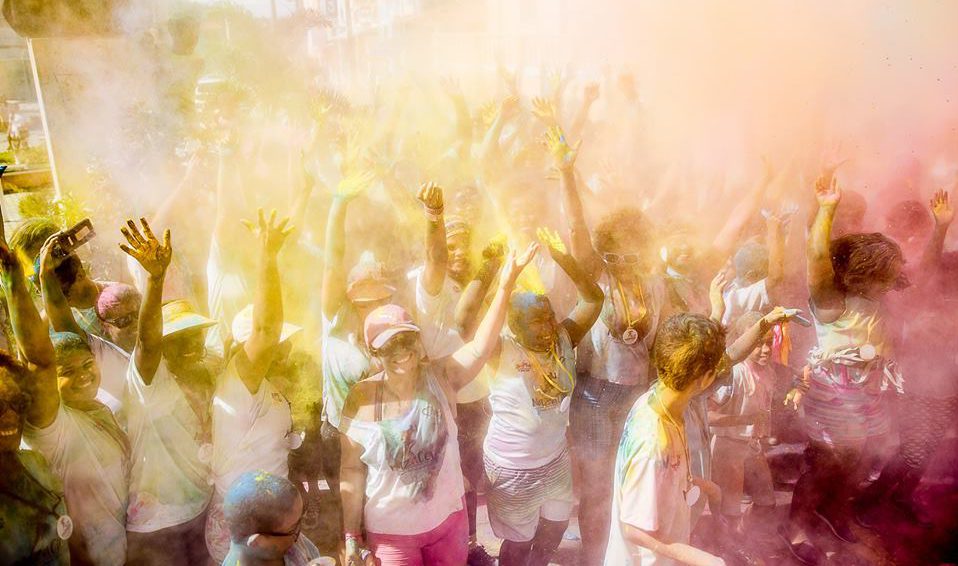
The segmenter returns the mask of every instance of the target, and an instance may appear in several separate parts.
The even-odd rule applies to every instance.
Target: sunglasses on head
[[[21,395],[16,397],[13,399],[0,399],[0,416],[8,411],[6,410],[11,410],[17,413],[22,413],[30,403],[26,397]]]
[[[620,264],[629,265],[638,264],[640,261],[640,255],[635,253],[622,254],[608,253],[603,253],[602,258],[605,263],[611,265],[616,265]]]

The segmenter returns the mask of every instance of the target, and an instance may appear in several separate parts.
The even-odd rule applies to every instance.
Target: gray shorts
[[[514,542],[525,542],[533,540],[540,518],[557,522],[570,519],[574,502],[570,452],[566,449],[553,461],[539,468],[520,470],[501,467],[490,460],[487,455],[484,459],[485,471],[489,486],[487,501],[490,523],[497,537]]]

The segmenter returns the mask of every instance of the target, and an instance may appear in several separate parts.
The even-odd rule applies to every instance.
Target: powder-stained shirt
[[[110,410],[104,405],[95,410],[83,411],[69,407],[61,403],[53,423],[41,429],[27,423],[24,428],[23,443],[42,454],[50,464],[52,470],[62,483],[68,511],[75,526],[75,536],[81,537],[89,556],[95,564],[122,565],[126,559],[126,522],[130,464],[129,443]]]
[[[127,418],[133,458],[127,528],[131,532],[150,532],[185,523],[197,517],[205,510],[211,494],[209,461],[212,450],[205,414],[200,415],[187,398],[180,385],[162,360],[151,383],[147,385],[139,374],[135,363],[130,363],[128,377]]]
[[[323,379],[323,413],[326,421],[334,427],[339,428],[343,406],[350,389],[354,384],[369,375],[370,359],[358,344],[361,337],[343,330],[344,318],[348,316],[347,308],[342,308],[331,321],[323,317],[322,330],[321,360]]]
[[[606,566],[645,565],[670,566],[678,563],[627,541],[624,532],[624,524],[651,533],[664,544],[689,542],[691,514],[685,499],[685,491],[688,487],[688,465],[679,430],[653,409],[654,393],[652,389],[637,400],[628,416],[617,454],[614,473],[611,526],[604,562]]]

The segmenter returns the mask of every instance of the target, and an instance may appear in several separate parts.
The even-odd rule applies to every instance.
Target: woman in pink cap
[[[396,305],[386,305],[373,310],[364,321],[364,339],[369,350],[381,363],[384,371],[357,383],[351,390],[344,406],[342,424],[341,490],[344,513],[347,565],[383,564],[458,566],[467,562],[468,526],[463,500],[464,490],[460,467],[455,412],[456,392],[475,378],[495,348],[505,318],[507,305],[518,275],[532,259],[538,246],[532,245],[519,257],[511,253],[504,267],[497,292],[472,341],[449,356],[435,361],[425,358],[419,330],[406,310]],[[363,525],[369,545],[363,540]]]

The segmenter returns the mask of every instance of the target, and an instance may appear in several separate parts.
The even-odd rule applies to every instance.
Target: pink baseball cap
[[[373,350],[380,348],[392,337],[403,332],[420,332],[420,328],[414,324],[412,317],[405,309],[397,305],[389,304],[377,308],[368,314],[364,323],[364,335],[367,346]]]

